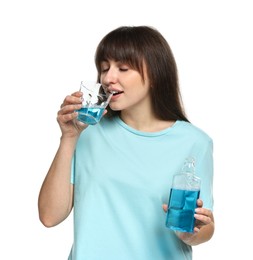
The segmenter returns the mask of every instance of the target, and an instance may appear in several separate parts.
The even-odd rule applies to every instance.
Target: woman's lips
[[[124,91],[112,91],[113,95],[111,98],[111,100],[114,100],[118,98],[123,92]]]
[[[124,92],[122,91],[112,91],[113,95],[114,96],[118,95]]]

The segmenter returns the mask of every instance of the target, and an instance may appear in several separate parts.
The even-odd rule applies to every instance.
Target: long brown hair
[[[151,99],[155,115],[160,119],[165,120],[180,120],[189,121],[186,116],[184,110],[178,82],[177,66],[171,49],[168,43],[162,35],[154,28],[146,26],[122,26],[110,32],[102,39],[97,48],[95,56],[95,62],[98,73],[98,82],[101,74],[101,62],[112,59],[116,61],[120,61],[127,64],[138,71],[144,80],[143,69],[144,62],[146,66],[148,77],[150,81],[151,88]],[[108,106],[108,115],[112,116],[121,112],[119,111],[112,111]]]

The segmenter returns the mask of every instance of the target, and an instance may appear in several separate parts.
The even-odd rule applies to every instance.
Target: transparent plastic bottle
[[[168,210],[166,220],[166,226],[171,229],[183,232],[193,232],[194,228],[195,220],[194,216],[195,210],[197,206],[197,199],[199,198],[201,181],[199,177],[196,176],[195,171],[195,159],[192,157],[188,157],[185,161],[180,174],[174,174],[170,196],[168,206]]]

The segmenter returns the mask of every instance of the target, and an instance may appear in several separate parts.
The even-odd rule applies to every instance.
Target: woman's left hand
[[[199,206],[195,209],[195,213],[194,216],[196,220],[195,222],[194,233],[199,232],[202,227],[209,224],[214,221],[213,219],[213,215],[211,210],[203,208],[203,201],[200,199],[198,199],[197,202],[197,206]]]
[[[184,242],[187,244],[192,245],[198,244],[206,241],[199,241],[199,239],[197,239],[197,237],[199,233],[202,229],[206,229],[204,227],[210,224],[213,224],[214,222],[213,214],[211,210],[202,207],[204,202],[200,199],[198,199],[197,202],[197,206],[199,206],[195,209],[195,213],[194,216],[196,220],[195,223],[194,231],[193,233],[181,232],[177,231],[175,232],[178,237]],[[166,213],[168,209],[168,206],[164,204],[163,208]],[[205,236],[204,234],[203,239]]]

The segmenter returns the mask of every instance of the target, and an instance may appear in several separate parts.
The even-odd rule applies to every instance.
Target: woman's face
[[[109,92],[115,92],[111,99],[109,106],[112,110],[117,111],[132,111],[146,108],[151,106],[150,95],[150,90],[149,81],[147,75],[146,68],[144,65],[144,81],[141,75],[137,70],[132,69],[129,65],[116,61],[112,60],[108,60],[101,63],[101,72],[100,81]]]

